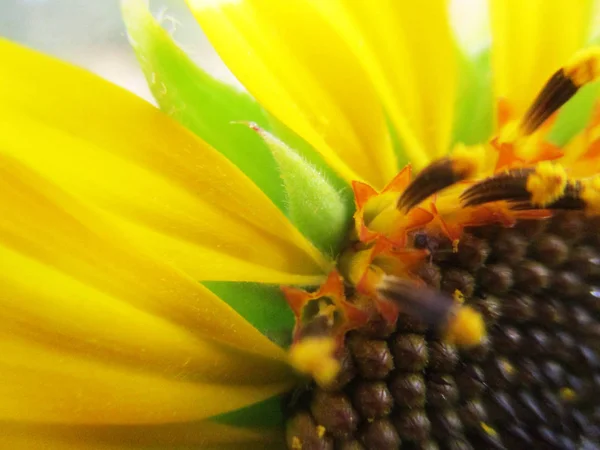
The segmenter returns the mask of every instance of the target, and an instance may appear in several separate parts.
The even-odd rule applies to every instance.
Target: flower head
[[[445,2],[346,1],[190,0],[189,6],[218,52],[253,97],[224,85],[194,66],[139,0],[123,0],[123,12],[133,46],[162,112],[85,72],[1,40],[4,63],[0,69],[0,232],[1,298],[4,323],[0,369],[3,393],[0,442],[11,448],[190,448],[399,448],[501,448],[545,445],[555,449],[585,446],[598,439],[599,349],[597,287],[600,247],[596,229],[600,206],[599,107],[593,87],[600,74],[600,50],[585,46],[590,3],[491,1],[493,83],[455,43]],[[587,101],[589,115],[569,128],[561,122]]]

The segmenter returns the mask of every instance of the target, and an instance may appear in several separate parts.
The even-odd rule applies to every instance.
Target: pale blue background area
[[[0,0],[0,35],[86,68],[108,79],[129,89],[147,99],[152,98],[139,68],[133,52],[129,46],[120,13],[119,0]],[[156,14],[166,11],[166,15],[176,18],[176,22],[166,20],[165,27],[173,31],[177,40],[196,61],[212,73],[231,82],[235,81],[221,62],[206,40],[197,24],[187,9],[184,0],[151,0],[151,9]]]

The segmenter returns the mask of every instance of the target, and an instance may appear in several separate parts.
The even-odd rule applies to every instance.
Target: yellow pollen
[[[545,161],[537,165],[535,172],[528,176],[526,187],[527,191],[531,193],[531,202],[535,205],[542,207],[558,199],[563,194],[567,184],[567,175],[565,169],[560,165]]]
[[[356,251],[350,249],[343,253],[339,260],[339,269],[344,278],[354,285],[357,285],[360,281],[366,270],[370,267],[371,261],[371,251],[368,249],[355,252]]]
[[[481,168],[485,159],[485,153],[482,146],[478,146],[468,147],[462,144],[457,144],[451,155],[452,165],[452,169],[455,174],[460,174],[462,179],[472,178]]]
[[[559,390],[559,395],[562,400],[571,402],[572,401],[576,398],[576,394],[574,390],[570,388],[566,387],[564,387]]]
[[[459,304],[463,304],[465,300],[465,297],[463,293],[458,289],[456,289],[453,294],[453,299]]]
[[[317,429],[317,434],[319,438],[323,438],[326,432],[326,428],[324,426],[320,425],[318,425],[316,431]]]
[[[291,448],[294,450],[302,450],[302,443],[300,439],[296,436],[295,435],[292,439],[292,441]]]
[[[311,376],[320,386],[326,386],[332,383],[335,379],[340,369],[340,364],[334,355],[336,347],[334,339],[330,337],[308,337],[293,345],[288,356],[290,365],[295,368],[298,372]]]
[[[592,47],[578,52],[569,63],[563,69],[566,76],[571,79],[575,86],[580,87],[597,79],[600,78],[600,47]]]
[[[480,422],[480,425],[486,434],[492,437],[497,437],[498,434],[496,430],[484,422]]]
[[[337,311],[337,307],[333,304],[327,302],[321,299],[318,304],[318,308],[319,310],[318,315],[327,317],[327,322],[328,326],[333,326],[335,317],[335,312]]]
[[[459,239],[455,239],[452,241],[452,245],[453,253],[458,253],[458,248],[460,241]]]
[[[446,333],[446,338],[448,342],[467,347],[476,345],[482,342],[486,335],[486,330],[484,321],[480,313],[467,306],[461,306],[458,310],[453,318],[449,322]]]
[[[510,375],[514,374],[515,370],[513,365],[507,361],[505,360],[504,359],[501,363],[504,370]]]
[[[581,199],[585,202],[586,208],[586,213],[593,216],[600,215],[600,177],[594,177],[582,181],[582,188]]]

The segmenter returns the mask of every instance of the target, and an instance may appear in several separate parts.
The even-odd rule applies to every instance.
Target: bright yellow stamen
[[[583,187],[581,195],[581,199],[585,202],[586,206],[586,212],[590,215],[600,215],[600,177],[594,177],[582,181],[582,185]]]
[[[569,63],[564,68],[565,75],[569,77],[578,88],[599,78],[600,78],[600,47],[592,47],[578,52]]]
[[[532,194],[531,202],[535,205],[544,206],[558,199],[563,194],[567,184],[567,175],[565,169],[560,165],[545,161],[537,165],[535,172],[528,177],[526,187],[527,191]]]
[[[459,143],[452,152],[451,161],[452,159],[452,169],[455,174],[460,174],[462,179],[467,179],[473,177],[482,167],[486,157],[484,149],[482,146],[476,146],[468,147]]]
[[[568,387],[564,387],[559,390],[559,395],[561,399],[568,402],[572,401],[576,398],[576,394],[574,390]]]
[[[497,437],[498,434],[496,430],[484,422],[480,422],[480,425],[482,429],[483,429],[485,433],[492,437]]]
[[[291,366],[295,368],[298,372],[311,376],[320,386],[326,386],[333,382],[340,370],[340,364],[334,355],[336,348],[336,344],[333,338],[329,337],[310,337],[302,340],[292,347],[289,354],[289,361]]]
[[[340,257],[339,264],[339,268],[344,278],[354,285],[358,284],[363,276],[371,261],[371,250],[363,250],[356,252],[352,250],[348,250]]]
[[[320,425],[318,425],[317,428],[317,434],[319,438],[323,438],[326,432],[326,428],[324,426]]]
[[[509,362],[505,360],[504,359],[501,363],[501,364],[503,368],[507,373],[511,375],[514,374],[515,370],[515,367]]]
[[[329,326],[333,326],[335,318],[335,312],[338,310],[335,304],[326,302],[325,300],[319,300],[318,307],[318,311],[319,309],[318,315],[327,317],[327,322]]]
[[[479,344],[486,337],[486,330],[484,321],[480,313],[469,307],[461,307],[450,321],[447,328],[446,334],[446,338],[448,342],[461,346],[473,346]]]
[[[302,441],[296,436],[295,435],[292,439],[292,444],[291,446],[293,450],[302,450]]]
[[[456,289],[453,294],[453,299],[459,304],[463,304],[465,301],[465,297],[463,293],[458,289]]]

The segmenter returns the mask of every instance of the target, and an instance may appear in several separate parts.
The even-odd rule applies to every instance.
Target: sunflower
[[[223,449],[343,449],[596,448],[600,433],[600,345],[599,318],[600,113],[594,82],[600,75],[600,49],[586,46],[591,2],[491,0],[493,47],[476,59],[463,54],[454,39],[445,2],[349,1],[189,0],[190,9],[221,56],[252,96],[225,85],[195,67],[139,0],[122,1],[129,37],[162,111],[85,71],[0,39],[0,279],[3,326],[0,357],[1,414],[0,447],[14,449],[218,448]]]

